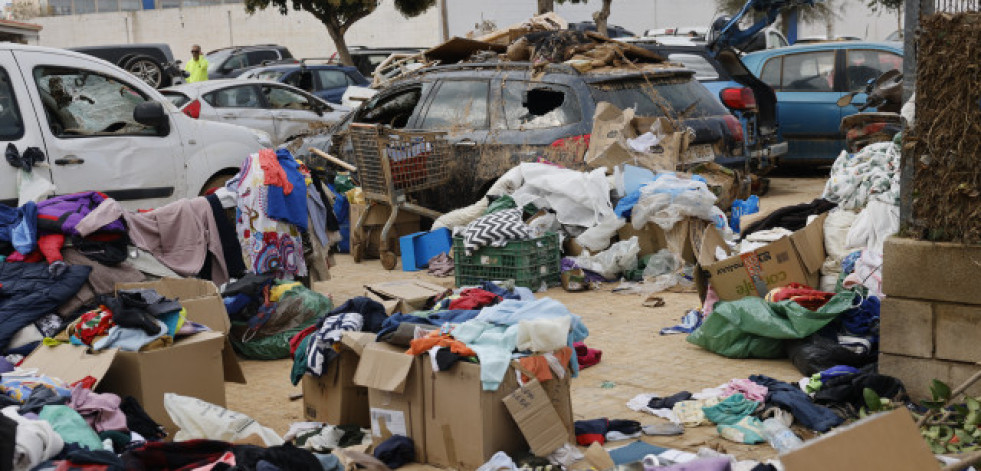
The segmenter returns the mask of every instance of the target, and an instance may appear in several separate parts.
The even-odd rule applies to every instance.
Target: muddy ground
[[[642,307],[642,296],[618,294],[611,292],[616,283],[609,283],[603,290],[571,293],[556,287],[538,296],[549,296],[564,303],[575,313],[581,315],[590,332],[586,345],[603,350],[602,362],[582,372],[572,383],[573,412],[576,420],[605,417],[638,420],[645,424],[661,422],[666,420],[629,410],[624,403],[639,393],[671,394],[684,390],[695,392],[704,388],[717,386],[731,379],[761,373],[786,381],[798,381],[802,376],[788,360],[731,360],[714,354],[686,342],[684,335],[659,336],[659,329],[677,324],[686,310],[699,307],[698,296],[692,293],[664,293],[665,306],[657,308]],[[246,413],[283,435],[291,422],[302,421],[302,400],[290,400],[290,396],[300,394],[300,388],[289,383],[291,360],[263,361],[241,360],[248,381],[247,385],[227,384],[227,402],[230,409]],[[331,269],[332,280],[318,284],[317,289],[332,296],[336,303],[362,294],[364,285],[372,282],[402,279],[422,279],[452,287],[453,278],[435,278],[421,272],[385,271],[377,259],[355,264],[349,255],[338,255],[338,266]],[[702,446],[715,446],[744,459],[774,458],[776,452],[768,445],[751,446],[738,444],[719,438],[713,425],[687,429],[683,435],[675,437],[644,437],[645,441],[661,446],[693,451]],[[810,201],[820,195],[826,179],[817,177],[802,178],[774,177],[768,194],[761,199],[761,214],[789,205]]]

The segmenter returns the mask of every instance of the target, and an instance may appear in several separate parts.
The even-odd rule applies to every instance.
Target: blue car
[[[902,69],[903,57],[902,42],[874,42],[841,41],[787,47],[751,53],[743,57],[742,61],[751,72],[776,91],[780,134],[789,144],[788,152],[782,159],[793,162],[832,162],[845,147],[844,135],[840,130],[841,119],[857,112],[857,106],[865,103],[867,96],[863,93],[856,95],[849,106],[839,107],[836,102],[846,93],[863,91],[869,81],[892,69]]]
[[[238,78],[252,78],[276,81],[302,89],[326,101],[340,104],[343,94],[350,85],[367,87],[371,84],[355,67],[336,65],[307,65],[301,62],[300,64],[289,64],[265,66],[252,69]]]

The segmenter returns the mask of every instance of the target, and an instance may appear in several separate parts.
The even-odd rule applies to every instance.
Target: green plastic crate
[[[554,233],[548,233],[543,237],[521,241],[512,241],[503,247],[483,247],[470,256],[465,255],[462,237],[453,238],[453,249],[455,268],[455,280],[457,286],[475,285],[482,281],[493,281],[514,280],[516,285],[535,290],[539,289],[544,281],[549,287],[560,284],[560,264],[561,254],[558,235]]]

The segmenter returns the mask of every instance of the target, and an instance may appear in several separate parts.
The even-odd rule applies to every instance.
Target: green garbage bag
[[[290,349],[289,340],[303,329],[316,324],[319,318],[315,317],[308,320],[299,326],[273,335],[244,341],[240,338],[234,337],[230,337],[231,343],[235,351],[244,357],[249,359],[262,360],[272,360],[290,358]],[[233,329],[239,324],[246,324],[233,322]]]
[[[493,200],[483,214],[484,215],[491,214],[500,211],[517,207],[516,203],[510,195],[502,195]],[[530,203],[524,206],[523,210],[525,214],[533,214],[537,212],[538,208]]]
[[[723,301],[716,304],[712,314],[707,317],[701,326],[688,336],[687,341],[713,352],[731,358],[780,358],[786,356],[784,340],[801,339],[815,333],[851,307],[856,294],[849,291],[836,295],[817,311],[811,311],[792,301],[768,302],[758,297],[749,297],[734,301]]]
[[[336,191],[340,194],[344,194],[348,191],[356,187],[356,186],[352,181],[349,175],[339,174],[334,178],[334,187]]]

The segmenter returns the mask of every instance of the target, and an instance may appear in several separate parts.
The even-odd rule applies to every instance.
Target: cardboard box
[[[376,342],[365,345],[354,378],[354,384],[368,388],[369,413],[372,443],[376,446],[396,434],[405,436],[412,439],[414,443],[417,463],[427,463],[425,407],[423,397],[423,357],[407,355],[404,349],[395,347],[385,343]]]
[[[632,108],[621,110],[608,102],[602,102],[597,104],[594,114],[591,136],[585,162],[589,168],[598,168],[604,166],[610,169],[619,164],[629,163],[655,170],[675,171],[688,147],[688,133],[676,129],[669,120],[662,118],[636,117]],[[661,141],[649,152],[639,152],[632,149],[627,143],[627,139],[631,139],[651,131],[655,126],[665,134]]]
[[[717,253],[720,249],[729,256],[728,247],[715,227],[710,225],[700,234],[692,236],[693,249],[701,269],[696,279],[703,300],[707,284],[711,285],[723,301],[737,300],[749,296],[765,296],[770,290],[795,282],[814,287],[818,285],[821,267],[826,257],[823,234],[824,214],[802,229],[756,250],[743,254],[738,254],[720,259]]]
[[[635,229],[632,224],[628,222],[618,230],[618,236],[621,241],[628,240],[633,236],[637,236],[640,249],[640,257],[658,252],[659,250],[668,247],[665,232],[661,227],[656,224],[649,222],[640,230]]]
[[[430,464],[462,469],[476,469],[498,451],[504,451],[511,455],[528,449],[527,441],[502,400],[519,389],[513,367],[508,369],[500,386],[497,391],[483,391],[480,379],[480,364],[459,362],[448,371],[434,373],[430,362],[427,358],[424,363],[427,460]],[[566,431],[565,441],[574,442],[575,438],[570,395],[570,374],[561,380],[554,379],[541,384],[560,419],[562,428]]]
[[[47,375],[71,382],[90,376],[96,379],[95,389],[100,392],[111,392],[121,396],[130,395],[137,399],[151,417],[166,428],[170,436],[177,430],[163,406],[163,393],[170,392],[197,398],[222,406],[226,405],[224,382],[245,383],[244,375],[226,336],[230,324],[220,295],[212,282],[198,279],[163,279],[151,282],[117,284],[116,289],[152,288],[165,296],[178,299],[187,311],[187,318],[206,325],[215,331],[199,333],[179,340],[169,347],[145,352],[129,352],[112,349],[96,353],[87,353],[85,348],[65,344],[54,347],[41,347],[24,360],[24,368],[35,368]]]
[[[303,394],[303,407],[305,419],[339,425],[354,424],[366,429],[370,427],[368,392],[367,388],[355,384],[353,380],[364,346],[375,341],[375,334],[362,332],[346,332],[342,338],[339,356],[328,366],[325,374],[317,377],[308,374],[303,376],[301,383]]]
[[[441,295],[447,291],[446,287],[421,281],[392,281],[371,284],[365,286],[365,296],[380,302],[389,314],[396,312],[408,313],[426,309],[434,298]]]
[[[814,471],[823,470],[850,471],[880,470],[903,471],[916,471],[938,469],[939,465],[916,426],[908,410],[901,408],[890,412],[878,414],[808,442],[801,448],[781,456],[780,460],[787,471]]]

